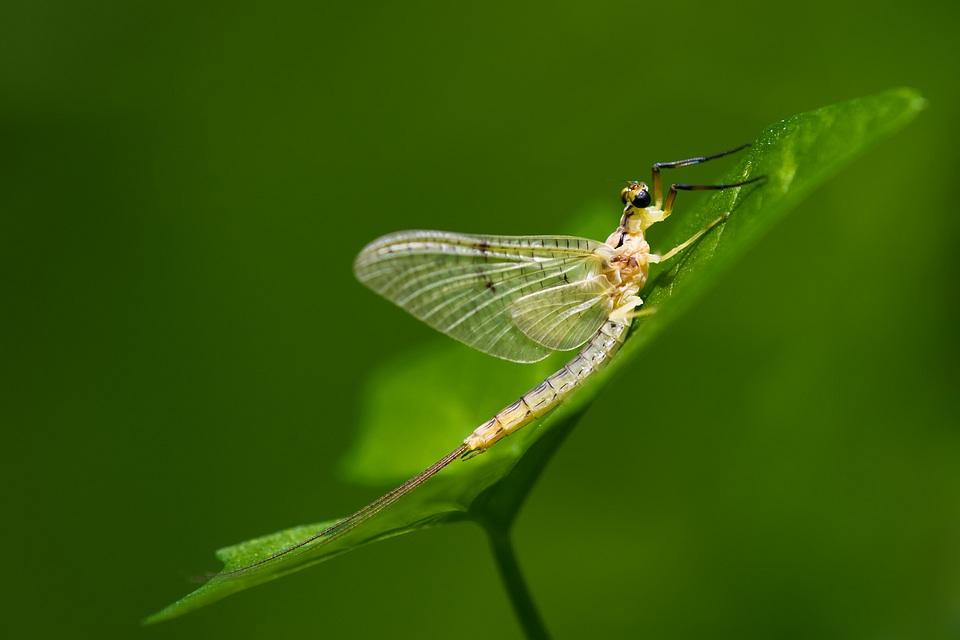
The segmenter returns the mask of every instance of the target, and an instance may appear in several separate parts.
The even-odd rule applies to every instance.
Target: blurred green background
[[[439,338],[353,281],[351,259],[366,241],[391,230],[422,227],[497,233],[563,233],[587,211],[607,211],[615,226],[621,180],[647,177],[651,162],[713,152],[753,138],[763,126],[796,112],[904,84],[920,89],[931,105],[910,127],[876,147],[815,194],[605,391],[549,467],[517,524],[517,549],[549,625],[557,637],[960,638],[960,444],[957,166],[960,162],[958,9],[945,2],[806,3],[789,8],[774,4],[565,2],[545,4],[315,3],[223,4],[6,2],[0,12],[0,258],[3,262],[3,622],[13,637],[517,637],[519,632],[479,531],[466,523],[382,542],[163,625],[140,629],[138,620],[191,589],[187,577],[215,567],[213,549],[267,532],[350,512],[383,489],[344,483],[335,468],[352,441],[364,378],[378,364]],[[635,417],[625,421],[610,401],[634,397]],[[689,181],[710,179],[724,168],[705,166],[688,171]]]

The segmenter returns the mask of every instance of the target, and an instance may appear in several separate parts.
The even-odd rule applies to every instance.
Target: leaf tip
[[[147,616],[140,621],[141,626],[151,626],[160,622],[162,622],[176,616],[176,613],[171,611],[171,605],[161,610]]]
[[[909,108],[915,113],[922,111],[928,107],[928,100],[916,89],[909,87],[900,87],[890,91],[900,96],[907,102]]]

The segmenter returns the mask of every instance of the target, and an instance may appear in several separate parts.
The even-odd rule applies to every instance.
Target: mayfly
[[[608,363],[620,349],[633,319],[646,313],[639,295],[647,281],[650,265],[668,261],[725,220],[729,214],[718,217],[681,244],[660,255],[651,252],[644,235],[649,227],[670,217],[679,191],[725,190],[763,180],[762,176],[727,184],[703,185],[673,183],[664,197],[661,170],[691,166],[741,151],[749,144],[713,155],[653,164],[651,185],[631,180],[620,194],[624,206],[619,224],[604,242],[569,236],[510,236],[476,235],[437,231],[401,231],[384,236],[367,245],[355,259],[355,274],[362,283],[436,329],[480,351],[516,363],[538,362],[553,352],[580,349],[576,356],[544,381],[475,429],[458,447],[426,469],[352,515],[295,544],[239,569],[221,572],[216,577],[233,577],[292,553],[339,538],[425,482],[454,461],[476,455],[560,405],[585,380]]]

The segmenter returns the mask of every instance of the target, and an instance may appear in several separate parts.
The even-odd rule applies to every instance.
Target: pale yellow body
[[[595,336],[587,342],[573,359],[539,385],[474,430],[464,441],[469,453],[481,452],[556,407],[585,380],[608,363],[622,345],[637,307],[643,303],[638,294],[646,284],[650,264],[658,262],[661,257],[650,253],[650,248],[644,237],[644,232],[649,226],[665,217],[662,211],[656,207],[636,208],[628,204],[618,227],[596,251],[604,260],[603,274],[613,287],[610,293],[610,315]]]

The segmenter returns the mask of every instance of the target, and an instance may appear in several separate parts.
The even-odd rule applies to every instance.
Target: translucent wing
[[[605,276],[597,275],[586,280],[560,285],[526,295],[512,303],[511,314],[515,324],[527,337],[552,350],[569,350],[578,347],[594,335],[612,311],[611,285]]]
[[[548,356],[551,349],[531,339],[516,327],[510,313],[513,302],[532,292],[591,279],[603,269],[604,257],[596,250],[607,245],[582,238],[559,236],[494,236],[461,234],[433,231],[404,231],[384,236],[364,248],[355,261],[354,269],[359,280],[377,292],[435,328],[483,352],[514,362],[535,362]]]

